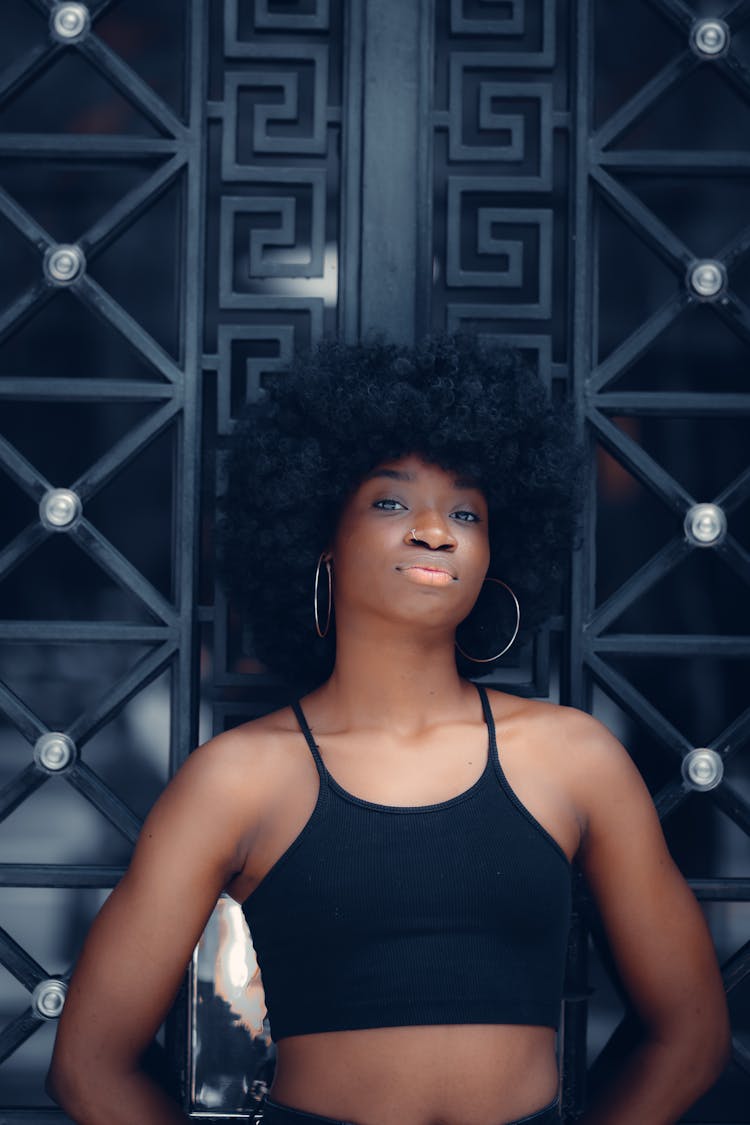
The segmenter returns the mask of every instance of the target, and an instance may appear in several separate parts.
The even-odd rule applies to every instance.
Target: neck
[[[476,692],[457,674],[453,630],[427,631],[415,636],[414,630],[374,630],[370,621],[365,629],[347,628],[338,630],[335,669],[321,692],[334,707],[345,724],[387,728],[394,731],[414,730],[464,712],[468,695],[474,701]]]

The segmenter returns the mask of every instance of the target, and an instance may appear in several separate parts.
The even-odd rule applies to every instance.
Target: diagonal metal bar
[[[73,768],[64,774],[64,780],[79,792],[113,824],[128,840],[134,843],[138,836],[142,823],[135,814],[101,779],[86,763],[78,760]]]
[[[657,582],[668,574],[691,552],[691,548],[685,539],[673,539],[632,575],[603,603],[597,609],[586,627],[588,633],[595,637],[635,601],[642,596]]]
[[[746,343],[750,343],[750,312],[744,302],[739,299],[734,292],[729,290],[722,299],[712,305],[713,311]]]
[[[6,930],[0,927],[0,963],[27,989],[31,992],[41,980],[46,979],[49,975],[44,968],[31,957],[11,936]]]
[[[667,471],[647,454],[645,450],[600,413],[589,409],[586,415],[605,446],[615,458],[632,472],[635,477],[662,499],[664,503],[681,517],[694,503],[693,499]]]
[[[10,195],[0,186],[0,213],[22,234],[35,246],[42,252],[56,242],[43,227]]]
[[[750,70],[737,53],[730,50],[726,55],[716,60],[722,74],[744,99],[748,100],[750,93]]]
[[[676,319],[687,305],[689,301],[687,291],[678,289],[665,303],[643,322],[611,352],[603,362],[593,369],[587,386],[593,391],[600,391],[616,377],[625,373],[653,344]]]
[[[10,688],[7,684],[0,681],[0,709],[26,739],[33,744],[41,734],[46,733],[47,728],[38,717]]]
[[[63,50],[62,44],[47,42],[36,44],[9,64],[0,75],[0,102],[9,101],[16,96],[50,66]]]
[[[27,0],[27,2],[31,7],[36,8],[39,13],[43,16],[47,16],[51,11],[54,0]]]
[[[689,31],[695,19],[695,12],[682,0],[648,0],[651,6],[676,26],[678,30],[685,32]]]
[[[19,329],[23,323],[41,309],[44,305],[50,301],[57,291],[41,278],[32,284],[11,303],[0,315],[0,343],[14,331]]]
[[[750,941],[748,941],[722,965],[721,969],[726,991],[729,992],[742,982],[750,972]]]
[[[724,509],[727,513],[735,510],[750,499],[750,465],[716,497],[713,502]]]
[[[140,351],[149,362],[167,379],[173,382],[182,380],[182,371],[175,361],[137,321],[98,284],[89,275],[85,275],[72,290],[89,307],[119,331],[128,342]]]
[[[718,252],[715,257],[722,261],[725,266],[729,271],[747,252],[750,248],[750,224],[741,231],[726,243]]]
[[[37,503],[51,486],[43,475],[6,439],[0,433],[0,463],[5,471],[18,486]]]
[[[180,139],[187,139],[189,135],[188,129],[175,115],[167,103],[118,55],[101,40],[95,36],[90,36],[81,42],[79,50],[113,86],[159,130]]]
[[[12,540],[0,553],[0,579],[4,578],[30,554],[39,545],[47,538],[49,534],[39,521],[29,525]]]
[[[653,802],[660,820],[663,821],[683,804],[692,791],[687,786],[679,777],[669,782],[653,796]]]
[[[584,658],[592,673],[602,687],[614,696],[616,700],[631,717],[645,724],[658,739],[681,760],[693,747],[684,735],[674,727],[658,709],[652,704],[623,676],[611,666],[607,664],[594,652],[587,651]]]
[[[591,175],[614,208],[621,216],[666,263],[679,271],[685,270],[696,257],[671,229],[664,224],[642,201],[602,168],[591,168]]]
[[[44,1021],[34,1015],[29,1007],[0,1031],[0,1063],[16,1051],[34,1032],[38,1030]],[[6,1120],[5,1111],[2,1120]]]
[[[733,1061],[737,1063],[743,1070],[750,1074],[750,1049],[736,1036],[732,1036],[732,1055]]]
[[[32,762],[19,772],[0,789],[0,822],[8,816],[34,792],[48,780],[50,775],[40,769]]]
[[[176,610],[142,574],[86,519],[82,519],[69,534],[97,563],[102,569],[122,585],[124,589],[136,595],[159,618],[169,625],[176,625]]]
[[[750,0],[735,0],[735,4],[730,4],[724,13],[722,17],[729,26],[731,31],[737,31],[750,17]]]
[[[743,581],[750,585],[750,555],[733,537],[729,536],[715,549],[722,558]]]
[[[594,134],[592,140],[595,147],[592,153],[592,159],[596,159],[596,151],[604,148],[615,140],[629,127],[635,124],[662,97],[682,78],[698,67],[700,61],[687,49],[670,62],[648,82],[628,101],[615,112]]]
[[[750,836],[750,804],[738,793],[734,787],[725,781],[719,786],[710,792],[710,796],[715,804],[748,836]]]
[[[82,745],[117,714],[127,702],[154,680],[174,658],[176,647],[175,642],[169,642],[141,658],[125,676],[91,708],[78,716],[66,731],[78,746]]]
[[[715,750],[726,757],[730,757],[747,742],[750,737],[750,706],[739,716],[715,738],[708,744],[710,748]]]
[[[88,888],[86,889],[115,887],[125,873],[125,867],[86,865],[41,864],[35,863],[17,864],[0,863],[0,887]]]
[[[161,197],[183,170],[185,166],[185,155],[179,152],[158,169],[144,182],[125,195],[80,237],[79,243],[88,254],[94,254],[112,242],[125,229]]]
[[[181,399],[177,395],[130,431],[104,454],[95,464],[87,469],[71,487],[80,497],[82,501],[87,500],[167,428],[181,409]]]

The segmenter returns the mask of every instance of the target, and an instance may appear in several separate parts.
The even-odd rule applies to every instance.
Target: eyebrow
[[[386,468],[378,468],[373,470],[365,476],[365,480],[384,478],[404,482],[413,482],[416,478],[416,474],[404,471]],[[461,490],[466,490],[479,489],[480,487],[477,481],[471,478],[456,478],[453,483],[455,488]]]

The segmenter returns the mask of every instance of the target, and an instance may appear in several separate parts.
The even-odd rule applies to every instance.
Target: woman
[[[244,905],[261,966],[278,1060],[263,1125],[345,1122],[360,1125],[497,1125],[558,1120],[555,1045],[570,902],[570,863],[580,863],[602,914],[618,967],[645,1028],[643,1041],[585,1120],[586,1125],[659,1125],[674,1121],[715,1079],[727,1057],[728,1033],[723,989],[702,913],[668,855],[652,803],[625,750],[588,714],[479,688],[463,677],[490,669],[518,628],[516,597],[529,629],[549,611],[550,592],[563,567],[574,521],[579,463],[568,428],[514,353],[486,351],[467,340],[441,339],[418,348],[325,346],[269,389],[266,401],[238,430],[226,494],[223,534],[227,578],[248,610],[258,657],[309,690],[300,703],[220,735],[190,757],[147,818],[131,867],[93,925],[67,998],[51,1072],[51,1090],[80,1125],[175,1125],[187,1119],[139,1070],[139,1058],[165,1016],[204,925],[222,889]]]

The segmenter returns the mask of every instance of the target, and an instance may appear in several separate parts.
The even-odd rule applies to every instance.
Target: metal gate
[[[352,341],[379,329],[405,340],[445,327],[512,341],[546,375],[554,397],[574,397],[595,472],[569,592],[551,624],[494,677],[497,685],[595,710],[627,742],[653,793],[672,848],[706,910],[724,966],[734,1025],[733,1061],[717,1088],[684,1120],[716,1123],[750,1121],[750,920],[747,659],[750,649],[750,488],[747,369],[750,316],[749,2],[659,0],[236,0],[4,0],[0,56],[0,663],[0,1122],[62,1120],[42,1086],[67,975],[93,913],[121,874],[142,817],[164,782],[200,739],[279,704],[284,692],[254,660],[213,575],[209,539],[224,449],[239,407],[282,373],[294,351],[333,331]],[[196,1118],[238,1116],[252,1104],[272,1063],[255,989],[214,967],[218,929],[241,942],[230,907],[221,902],[151,1062],[172,1075]],[[630,1023],[585,887],[580,887],[571,942],[561,1049],[565,1114],[572,1121],[584,1106],[587,1067],[593,1079],[626,1049]],[[233,1054],[253,1065],[243,1086]]]

